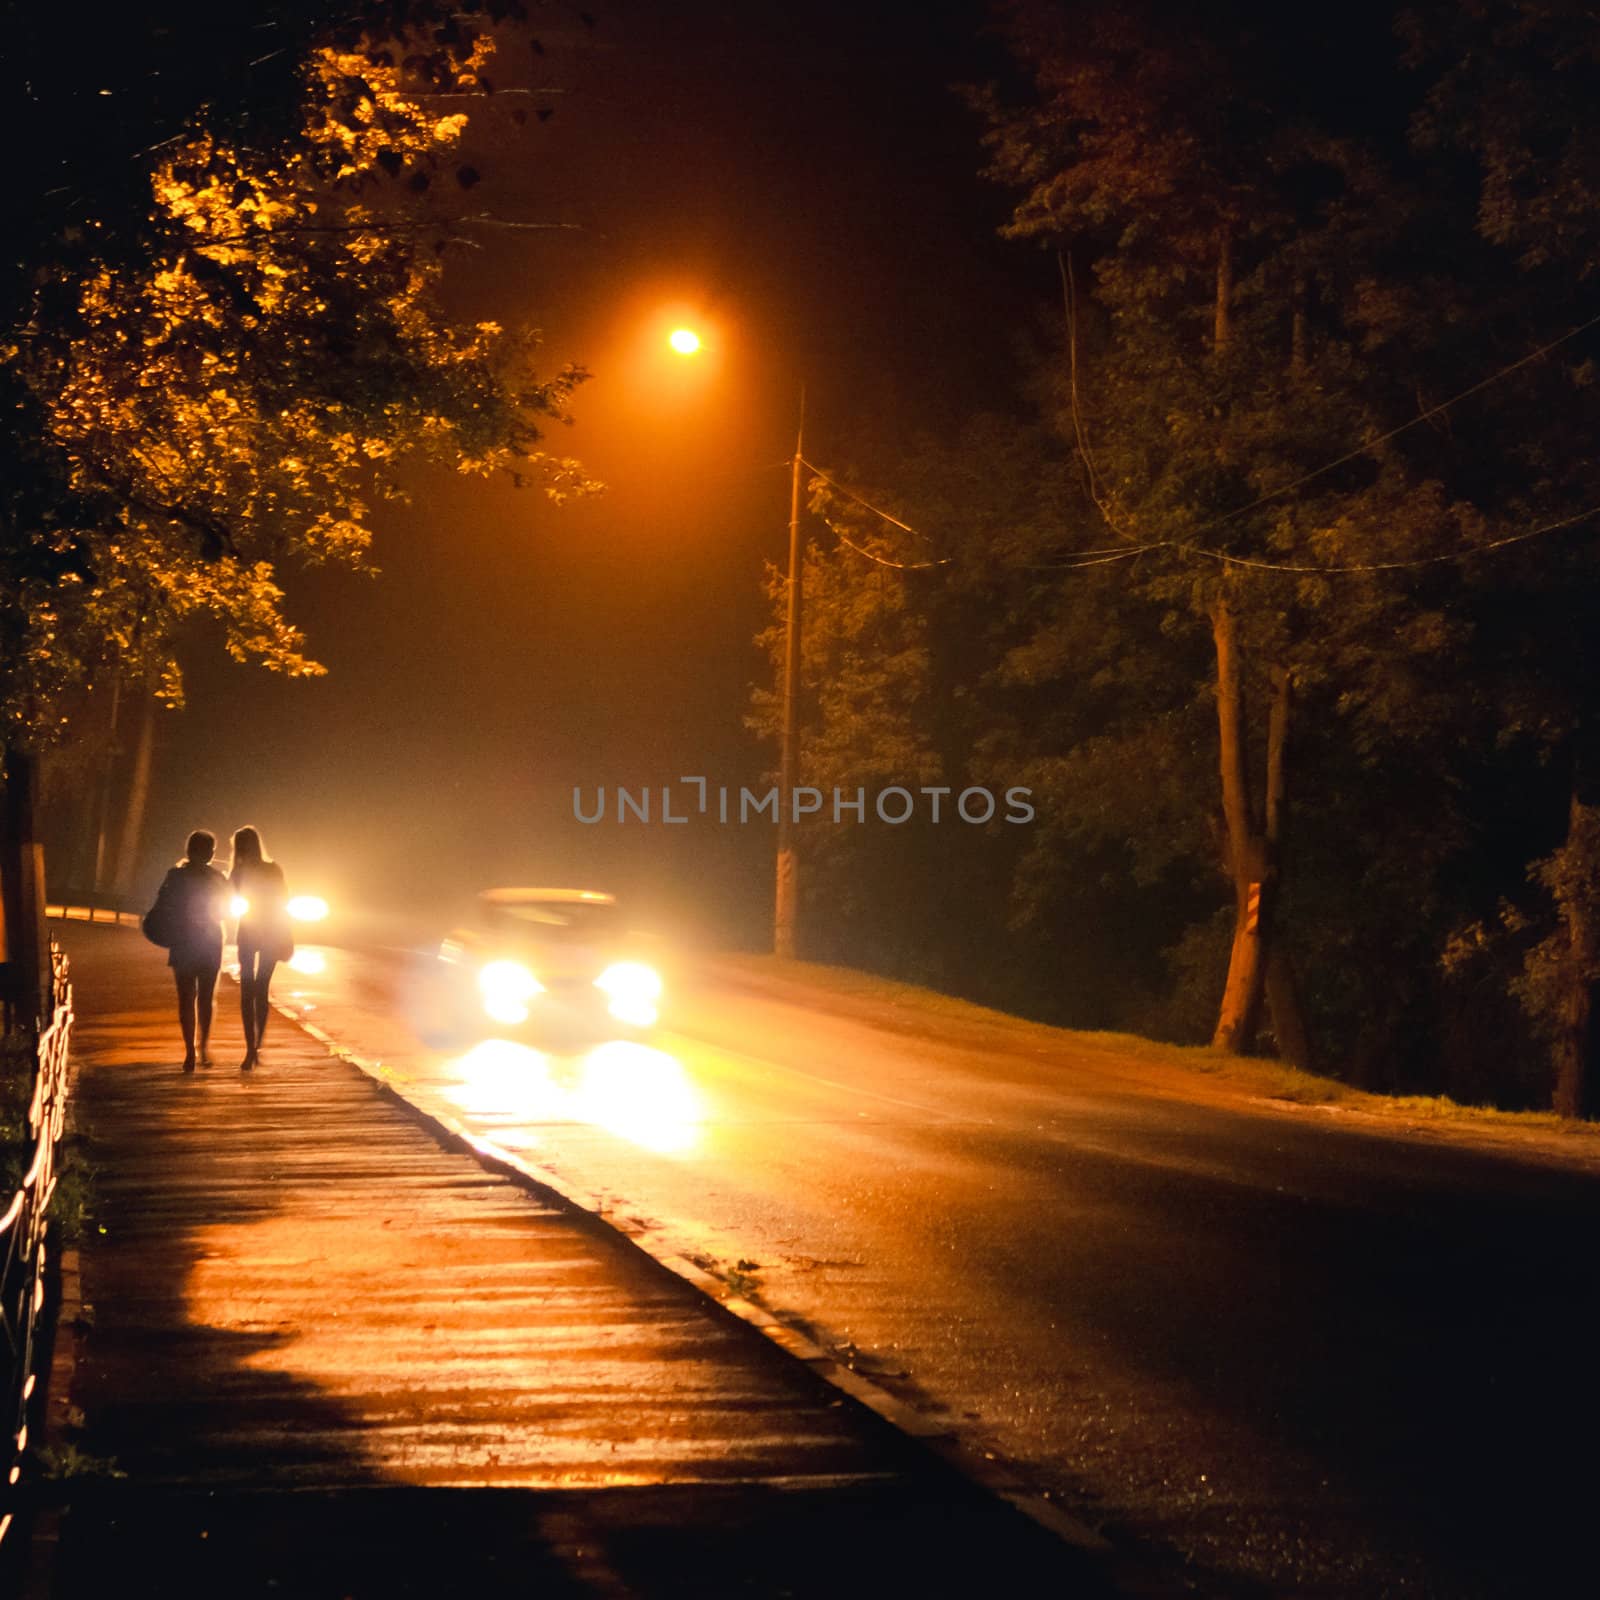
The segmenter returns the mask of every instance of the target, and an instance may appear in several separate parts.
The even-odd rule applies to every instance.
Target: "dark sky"
[[[572,818],[572,786],[659,785],[693,773],[733,785],[754,780],[770,757],[742,729],[750,683],[766,670],[750,641],[762,620],[761,563],[785,552],[788,476],[801,383],[807,388],[808,456],[847,461],[856,442],[945,427],[970,410],[1011,400],[1016,331],[1052,289],[1047,259],[996,237],[1005,197],[981,181],[976,125],[949,85],[991,75],[998,62],[978,5],[619,5],[596,11],[594,26],[537,15],[542,57],[510,35],[495,81],[559,92],[499,98],[471,139],[484,179],[470,203],[507,220],[578,223],[575,230],[482,229],[455,266],[452,293],[461,309],[542,327],[552,362],[580,360],[594,372],[551,448],[578,456],[609,488],[598,501],[555,509],[533,493],[437,473],[412,479],[413,502],[381,516],[377,579],[325,573],[290,579],[291,603],[329,677],[290,683],[219,663],[214,648],[194,651],[188,711],[164,720],[142,890],[194,826],[258,825],[295,885],[352,901],[425,907],[494,882],[575,882],[613,888],[713,936],[758,937],[768,915],[770,828],[582,826]],[[660,341],[676,309],[705,329],[710,349],[692,368],[666,362]],[[543,104],[556,114],[518,128],[509,111]]]

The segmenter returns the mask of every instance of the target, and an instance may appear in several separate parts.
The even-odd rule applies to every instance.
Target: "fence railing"
[[[120,925],[138,928],[142,921],[140,914],[74,899],[64,904],[51,903],[46,906],[46,917],[53,920],[71,920]]]
[[[56,1150],[65,1125],[68,1091],[68,1050],[73,1019],[71,986],[66,955],[51,941],[52,1005],[48,1023],[39,1035],[33,1055],[33,1078],[23,1150],[32,1157],[0,1220],[0,1379],[6,1385],[0,1395],[9,1442],[0,1449],[0,1542],[12,1527],[15,1499],[28,1442],[28,1421],[37,1380],[38,1332],[45,1300],[46,1219],[56,1180]]]

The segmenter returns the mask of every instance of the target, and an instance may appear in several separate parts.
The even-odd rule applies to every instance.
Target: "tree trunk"
[[[4,789],[0,801],[0,902],[3,906],[3,939],[0,943],[0,957],[4,963],[0,980],[9,1017],[34,1031],[48,1012],[49,946],[44,913],[44,850],[37,836],[37,761],[30,751],[9,745],[4,752]]]
[[[145,815],[147,810],[153,760],[156,713],[156,703],[153,695],[146,691],[141,696],[140,722],[131,782],[116,859],[113,893],[123,901],[131,895],[139,848],[142,841]]]
[[[1274,939],[1267,956],[1265,984],[1267,1000],[1280,1058],[1303,1072],[1316,1069],[1310,1037],[1299,998],[1292,962],[1281,941]]]
[[[1280,1056],[1292,1064],[1309,1070],[1313,1054],[1292,968],[1275,925],[1282,842],[1288,805],[1287,756],[1293,697],[1292,674],[1281,668],[1272,669],[1273,696],[1268,723],[1264,801],[1259,816],[1252,802],[1246,737],[1245,698],[1236,617],[1225,594],[1214,603],[1211,614],[1217,662],[1217,704],[1225,857],[1235,896],[1235,925],[1227,978],[1212,1046],[1242,1055],[1254,1046],[1264,998],[1270,1008]]]
[[[1217,700],[1221,786],[1229,870],[1235,893],[1235,925],[1226,985],[1212,1045],[1237,1054],[1249,1051],[1256,1035],[1265,981],[1265,921],[1261,898],[1266,875],[1266,838],[1256,825],[1250,802],[1244,723],[1244,695],[1238,651],[1237,620],[1225,595],[1213,604],[1211,616],[1217,663]]]
[[[103,752],[95,815],[95,848],[92,893],[96,898],[107,889],[111,867],[109,843],[111,791],[118,748],[117,742],[121,693],[121,678],[112,678],[109,728]]]
[[[1293,699],[1292,674],[1281,666],[1270,669],[1273,691],[1268,721],[1265,788],[1259,815],[1252,800],[1246,744],[1245,696],[1236,617],[1225,588],[1210,609],[1217,664],[1217,707],[1226,863],[1235,894],[1235,923],[1228,972],[1212,1046],[1243,1055],[1254,1045],[1264,998],[1269,1007],[1280,1056],[1300,1069],[1311,1069],[1312,1049],[1292,965],[1274,926],[1287,804],[1287,751]],[[1229,343],[1234,282],[1231,230],[1225,225],[1218,229],[1213,352],[1221,353]],[[1297,280],[1292,296],[1291,373],[1300,377],[1305,369],[1304,283]]]
[[[1266,948],[1265,988],[1280,1057],[1301,1070],[1312,1070],[1312,1048],[1299,997],[1293,967],[1279,930],[1276,904],[1282,875],[1284,829],[1288,810],[1287,757],[1293,698],[1293,677],[1285,668],[1272,668],[1273,698],[1269,719],[1265,813],[1265,860],[1261,892]]]
[[[1564,846],[1566,883],[1559,897],[1568,940],[1565,985],[1553,1048],[1554,1080],[1551,1108],[1564,1117],[1581,1117],[1585,1107],[1587,1068],[1591,1042],[1594,985],[1597,971],[1597,935],[1591,891],[1600,872],[1600,806],[1585,804],[1575,781],[1569,807],[1569,832]]]

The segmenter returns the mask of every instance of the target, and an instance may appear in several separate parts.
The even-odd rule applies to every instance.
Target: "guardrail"
[[[141,926],[142,918],[139,914],[91,905],[70,903],[66,904],[46,904],[47,919],[84,921],[105,924],[113,924],[136,928]]]
[[[37,1334],[45,1299],[46,1233],[47,1213],[56,1183],[55,1154],[64,1128],[68,1094],[68,1052],[73,1016],[68,960],[55,941],[51,941],[52,1005],[49,1023],[39,1035],[33,1054],[33,1087],[27,1119],[32,1158],[0,1221],[0,1357],[5,1361],[3,1404],[10,1445],[0,1451],[5,1477],[0,1487],[0,1542],[12,1527],[14,1499],[28,1442],[28,1417],[36,1385]]]

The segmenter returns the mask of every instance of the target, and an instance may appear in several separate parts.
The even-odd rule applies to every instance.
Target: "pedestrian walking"
[[[188,838],[185,859],[169,870],[143,926],[148,937],[169,949],[168,963],[175,977],[179,1022],[185,1048],[182,1071],[194,1072],[198,1055],[201,1065],[210,1066],[209,1040],[213,1017],[214,989],[221,963],[224,919],[228,905],[228,881],[210,864],[215,852],[215,836],[207,830],[196,830]]]
[[[240,1070],[249,1071],[256,1066],[268,1016],[271,978],[275,965],[292,957],[294,946],[287,904],[287,886],[281,865],[266,856],[258,830],[247,826],[233,833],[233,857],[229,881],[235,895],[243,904],[238,910],[237,946],[239,961],[242,1018],[247,1046]]]

